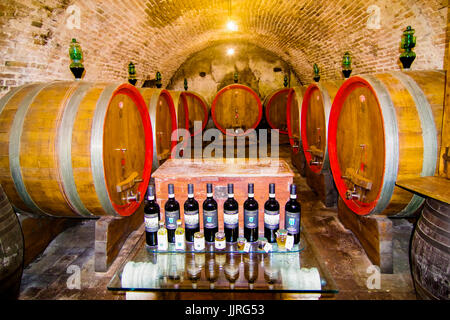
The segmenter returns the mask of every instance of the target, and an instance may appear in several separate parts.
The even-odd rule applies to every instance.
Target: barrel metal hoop
[[[20,165],[20,144],[25,118],[31,104],[35,97],[45,88],[53,84],[55,82],[36,85],[20,103],[16,113],[10,130],[9,149],[9,162],[11,175],[17,192],[25,204],[34,212],[43,215],[51,215],[45,212],[37,206],[30,196],[26,188],[24,183]]]
[[[111,84],[106,87],[101,94],[97,102],[92,122],[91,135],[91,144],[90,148],[91,156],[91,166],[95,189],[99,200],[106,213],[113,216],[118,216],[119,214],[114,208],[109,197],[108,192],[106,188],[103,157],[103,145],[104,125],[110,99],[111,99],[114,92],[119,85],[117,84]]]
[[[419,223],[418,222],[417,229],[417,234],[425,241],[434,247],[445,253],[450,254],[450,247],[444,244],[437,241],[426,234],[422,229]]]
[[[79,196],[74,179],[72,163],[72,141],[73,129],[79,106],[82,100],[85,96],[88,90],[93,85],[90,83],[82,82],[72,95],[64,111],[61,122],[59,126],[56,145],[60,170],[61,182],[63,186],[64,193],[72,209],[82,216],[91,216],[93,215],[84,205]]]
[[[378,200],[375,207],[372,211],[373,214],[382,213],[388,205],[394,192],[395,183],[398,172],[399,153],[398,124],[395,109],[389,93],[384,84],[374,76],[370,75],[365,75],[364,78],[369,83],[376,93],[381,111],[383,123],[385,146],[385,167],[383,179],[383,182]]]
[[[320,83],[317,83],[319,89],[322,96],[323,106],[324,108],[325,126],[324,130],[327,130],[325,135],[325,139],[328,139],[328,127],[332,102],[328,91],[324,85]],[[322,162],[321,173],[322,173],[327,170],[330,170],[329,158],[328,153],[328,141],[326,141],[325,145],[323,163]]]
[[[6,105],[15,94],[22,89],[29,85],[25,85],[18,87],[14,88],[11,90],[4,96],[0,99],[0,115]]]

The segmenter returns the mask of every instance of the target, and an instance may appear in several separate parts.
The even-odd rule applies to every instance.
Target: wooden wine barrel
[[[327,145],[327,131],[331,107],[336,94],[343,81],[337,80],[335,81],[326,81],[318,83],[313,83],[308,86],[306,90],[303,98],[300,124],[301,122],[301,140],[303,151],[305,156],[306,164],[314,173],[320,173],[329,169],[329,163]]]
[[[0,100],[0,182],[12,204],[20,210],[34,213],[38,215],[87,217],[101,215],[128,216],[134,213],[140,206],[150,178],[153,148],[151,125],[145,104],[137,89],[128,84],[97,83],[57,81],[49,83],[36,83],[23,86],[12,90]],[[136,195],[140,193],[140,198],[131,199],[126,196],[128,192]]]
[[[290,91],[290,88],[284,88],[275,91],[270,94],[265,98],[263,106],[265,111],[265,115],[267,122],[272,129],[278,129],[281,134],[288,134],[286,110],[288,95]]]
[[[427,198],[422,214],[417,223],[413,236],[411,244],[411,265],[413,278],[417,294],[423,299],[435,299],[450,300],[450,205],[440,201],[429,198]]]
[[[17,299],[20,289],[21,278],[23,273],[24,251],[24,243],[22,231],[19,221],[1,186],[0,187],[0,299]]]
[[[202,132],[205,128],[207,124],[209,116],[208,104],[207,103],[202,96],[197,93],[190,91],[173,91],[169,91],[174,102],[175,108],[178,106],[178,113],[183,112],[189,116],[184,116],[178,119],[178,128],[184,127],[188,129],[192,137]],[[201,121],[201,125],[199,129],[194,128],[194,123],[197,121]]]
[[[407,216],[417,211],[423,203],[423,198],[395,186],[395,181],[422,176],[434,176],[437,166],[442,120],[445,74],[440,71],[411,71],[350,77],[342,84],[334,100],[330,114],[328,132],[328,148],[330,164],[337,189],[348,208],[358,215],[377,214]]]
[[[138,89],[142,95],[147,106],[151,122],[153,135],[153,158],[152,171],[154,171],[166,160],[170,158],[175,150],[178,138],[172,141],[172,135],[177,129],[177,108],[175,108],[174,102],[169,92],[165,89],[143,88]]]
[[[290,143],[294,154],[298,154],[301,148],[300,131],[300,122],[301,110],[304,94],[306,89],[305,85],[291,88],[288,94],[287,102],[286,106],[287,124],[288,134]]]
[[[261,120],[262,116],[262,106],[261,101],[256,92],[255,92],[249,87],[239,84],[232,84],[225,87],[218,92],[213,101],[211,108],[211,116],[217,128],[225,134],[228,134],[234,136],[240,136],[248,134],[256,128]]]

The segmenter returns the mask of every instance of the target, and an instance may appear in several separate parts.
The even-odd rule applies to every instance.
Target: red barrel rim
[[[288,132],[287,132],[289,139],[290,144],[292,148],[292,152],[295,154],[299,153],[299,145],[296,149],[294,146],[294,140],[292,131],[291,114],[291,107],[293,96],[295,92],[295,88],[290,88],[289,91],[288,96],[286,109],[287,123]]]
[[[190,96],[199,101],[200,101],[204,113],[204,117],[202,122],[202,126],[201,130],[198,130],[192,133],[191,134],[192,137],[195,136],[200,133],[204,130],[207,124],[208,118],[208,112],[207,108],[206,103],[199,95],[193,92],[187,91],[185,91],[180,94],[185,98],[186,94],[188,96]],[[188,118],[187,127],[186,127],[189,131],[189,120]],[[187,104],[187,99],[186,101],[186,106]]]
[[[300,119],[301,125],[300,124],[301,129],[300,131],[301,141],[304,152],[306,163],[308,167],[312,171],[316,173],[320,173],[324,164],[319,165],[315,165],[313,166],[309,164],[312,159],[311,154],[306,150],[309,150],[309,145],[307,137],[306,127],[307,121],[307,113],[309,106],[309,102],[312,94],[314,90],[320,90],[317,84],[313,83],[309,85],[304,94],[304,97],[302,102],[301,115]]]
[[[269,125],[272,129],[278,129],[281,134],[288,134],[288,131],[282,130],[281,130],[274,125],[273,124],[270,119],[269,114],[269,112],[270,106],[274,98],[280,94],[287,92],[288,92],[288,96],[290,92],[290,88],[284,88],[272,93],[266,105],[265,106],[265,113],[266,119]]]
[[[246,135],[251,132],[257,127],[260,122],[262,118],[262,104],[260,99],[258,95],[249,87],[244,85],[238,84],[231,84],[221,89],[216,95],[213,101],[211,108],[211,114],[213,121],[216,126],[222,133],[231,135],[232,136],[242,136]],[[226,91],[232,89],[236,88],[245,90],[252,94],[258,104],[258,120],[253,124],[251,128],[246,130],[243,134],[236,134],[232,133],[232,134],[227,133],[225,129],[217,122],[215,115],[215,109],[218,97]]]
[[[143,175],[143,180],[140,184],[138,190],[141,195],[139,201],[123,205],[117,204],[112,200],[108,190],[108,196],[110,201],[117,213],[122,216],[129,216],[136,212],[143,200],[150,180],[152,167],[153,151],[153,136],[150,118],[148,115],[147,106],[140,92],[132,85],[126,83],[121,85],[115,90],[111,96],[109,104],[117,94],[123,94],[131,98],[137,107],[143,124],[145,137],[145,159]],[[104,173],[106,177],[106,172],[104,172]]]
[[[357,76],[353,76],[346,80],[339,89],[334,99],[330,113],[328,129],[328,153],[330,166],[332,171],[332,175],[337,189],[340,196],[348,208],[357,214],[362,216],[370,214],[375,207],[381,195],[382,187],[379,191],[375,200],[370,203],[366,203],[356,200],[347,200],[346,195],[347,187],[344,179],[342,179],[343,174],[338,162],[337,151],[337,127],[340,114],[344,103],[350,93],[355,89],[360,87],[369,89],[376,99],[380,114],[383,119],[383,116],[379,100],[376,93],[368,81],[361,77]],[[383,131],[384,133],[384,121],[382,121]],[[383,170],[383,178],[385,171],[385,167]],[[386,155],[384,155],[384,164],[386,159],[385,160]]]

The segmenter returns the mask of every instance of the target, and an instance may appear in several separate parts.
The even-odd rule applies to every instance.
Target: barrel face
[[[217,94],[213,101],[211,109],[211,114],[216,127],[224,133],[235,136],[247,134],[257,127],[262,117],[262,105],[258,96],[253,90],[246,86],[237,84],[232,84],[220,90]],[[227,133],[227,129],[232,129],[234,133]]]
[[[348,207],[354,212],[361,215],[377,213],[386,215],[407,216],[415,213],[423,202],[422,198],[395,186],[395,180],[434,175],[436,170],[438,147],[439,117],[434,118],[432,114],[439,113],[439,99],[443,104],[443,85],[444,77],[442,73],[422,71],[412,76],[408,73],[398,72],[352,77],[343,83],[337,94],[330,114],[328,140],[329,158],[334,180],[339,193]]]
[[[433,199],[427,199],[421,216],[417,223],[413,236],[411,244],[411,264],[412,274],[415,285],[416,291],[422,299],[431,299],[450,300],[450,294],[450,205],[444,203]]]
[[[301,146],[300,131],[300,121],[301,109],[303,100],[303,96],[306,89],[305,87],[295,87],[291,88],[288,94],[286,111],[287,115],[287,124],[288,132],[290,143],[292,147],[293,153],[296,154],[299,152]]]
[[[135,183],[135,188],[144,193],[150,177],[152,150],[151,126],[145,103],[137,90],[133,86],[126,84],[90,83],[82,81],[72,82],[57,82],[29,85],[17,90],[6,100],[2,100],[0,118],[6,124],[1,145],[0,181],[6,185],[5,191],[13,204],[25,212],[32,212],[39,215],[62,216],[123,215],[130,215],[136,211],[142,200],[124,203],[120,202],[115,189],[120,175],[131,170],[139,175],[142,183]],[[114,149],[128,150],[127,143],[139,144],[139,152],[130,153],[128,164],[121,152]],[[124,107],[127,111],[126,115],[121,111]],[[132,169],[127,166],[137,166]]]
[[[190,91],[186,91],[181,93],[186,102],[189,112],[189,130],[192,137],[202,132],[205,128],[207,124],[209,115],[208,106],[205,100],[198,94]],[[195,130],[194,125],[196,121],[202,122],[201,129]]]
[[[279,132],[283,134],[288,134],[286,110],[288,96],[290,89],[288,88],[283,88],[272,93],[267,97],[264,104],[266,120],[271,128],[280,130]]]
[[[22,273],[23,271],[24,251],[23,236],[20,224],[15,213],[4,192],[0,185],[0,299],[17,299],[19,293]]]
[[[177,130],[177,111],[170,93],[166,90],[147,88],[141,88],[140,91],[148,108],[149,116],[152,124],[153,134],[153,158],[152,171],[156,170],[165,160],[171,157],[171,153],[175,148],[177,143],[176,139],[172,141],[172,133]]]

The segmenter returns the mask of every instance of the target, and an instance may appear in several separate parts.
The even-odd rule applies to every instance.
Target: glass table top
[[[195,251],[192,243],[186,243],[185,251],[175,250],[172,243],[168,251],[160,251],[145,245],[145,241],[141,240],[140,247],[136,253],[121,266],[108,284],[108,289],[115,291],[241,291],[300,293],[319,294],[333,294],[338,293],[338,289],[325,267],[318,261],[310,244],[302,232],[300,243],[294,246],[291,250],[281,251],[273,243],[273,250],[268,253],[258,248],[256,243],[251,244],[249,252],[239,251],[236,244],[228,244],[223,252],[214,249],[214,243],[207,243],[204,251]]]

